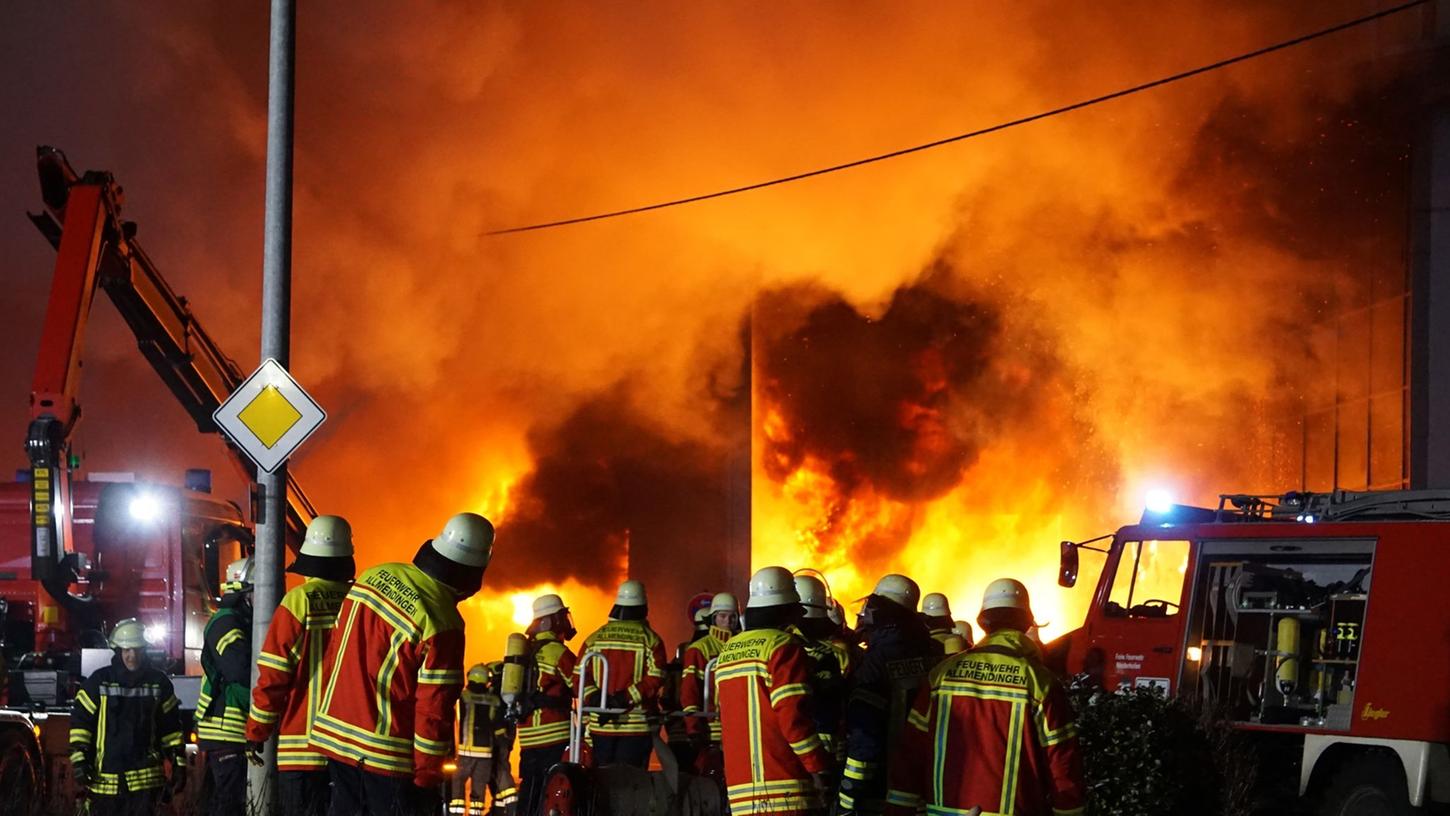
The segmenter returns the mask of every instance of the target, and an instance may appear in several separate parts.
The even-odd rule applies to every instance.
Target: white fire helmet
[[[708,614],[712,616],[721,613],[738,613],[739,611],[737,599],[732,593],[722,592],[714,595],[708,608]]]
[[[839,601],[833,601],[828,610],[828,617],[835,625],[840,626],[844,624],[845,618],[844,608]]]
[[[465,512],[452,516],[446,523],[439,535],[433,538],[431,545],[434,551],[450,561],[463,566],[479,569],[486,568],[490,561],[494,537],[494,527],[487,519],[477,513]]]
[[[941,593],[930,593],[923,598],[922,605],[922,614],[931,617],[951,618],[951,613],[947,597]]]
[[[299,554],[325,558],[344,558],[354,555],[350,523],[340,516],[330,515],[322,515],[317,517],[307,526],[303,542],[299,550]]]
[[[953,633],[965,639],[966,641],[971,642],[973,635],[973,630],[971,624],[964,620],[958,620],[954,622]]]
[[[1019,581],[1009,578],[996,579],[988,585],[984,593],[982,605],[982,611],[1001,608],[1006,608],[1022,610],[1031,616],[1030,600],[1027,588]]]
[[[800,597],[796,590],[794,578],[790,572],[782,567],[764,567],[756,572],[749,582],[749,596],[747,602],[747,609],[790,605],[800,603]]]
[[[538,620],[565,610],[566,608],[559,594],[548,593],[540,596],[533,601],[532,608],[533,620]]]
[[[111,633],[110,642],[111,647],[115,649],[138,649],[145,648],[147,644],[145,638],[145,627],[137,618],[128,618],[118,622]]]
[[[808,619],[828,618],[832,608],[824,582],[813,575],[799,574],[794,577],[795,588],[800,598],[800,602],[804,610],[804,617]]]
[[[898,574],[888,574],[879,580],[872,594],[886,598],[911,611],[916,611],[921,592],[916,582],[905,576]]]
[[[640,581],[631,579],[624,582],[618,588],[615,605],[622,607],[642,607],[647,605],[647,599],[645,585]]]
[[[221,587],[224,594],[249,591],[252,589],[253,569],[251,557],[245,557],[229,563],[225,572],[225,579]]]

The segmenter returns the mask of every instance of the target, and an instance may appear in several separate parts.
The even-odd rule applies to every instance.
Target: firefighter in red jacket
[[[566,644],[576,633],[571,614],[558,594],[544,594],[533,601],[533,619],[527,631],[533,668],[530,693],[526,703],[528,713],[518,724],[519,760],[523,815],[537,816],[548,771],[562,760],[570,738],[570,710],[575,697],[576,656]]]
[[[444,778],[443,764],[454,751],[455,708],[463,682],[464,630],[456,604],[479,591],[491,555],[494,532],[491,522],[475,513],[463,513],[450,518],[439,535],[421,545],[411,564],[386,563],[363,572],[347,594],[325,657],[310,746],[327,757],[332,787],[331,816],[384,816],[427,811]]]
[[[799,638],[786,630],[803,614],[792,574],[782,567],[765,567],[752,576],[745,618],[745,630],[728,642],[718,658],[713,679],[721,724],[728,800],[732,815],[800,816],[824,812],[823,792],[828,788],[832,762],[821,742],[811,712],[811,663]]]
[[[927,813],[964,813],[978,806],[983,812],[1029,816],[1066,816],[1083,813],[1084,779],[1075,726],[1067,696],[1057,679],[1042,664],[1038,647],[1025,633],[1034,624],[1026,588],[1018,581],[1003,578],[987,586],[979,623],[988,636],[974,648],[945,660],[927,676],[910,714],[892,768],[886,816],[914,816],[924,807]]]
[[[801,637],[805,649],[812,662],[811,684],[814,720],[823,744],[834,759],[844,760],[845,744],[843,739],[846,686],[852,664],[851,653],[844,644],[833,638],[840,630],[829,618],[830,602],[828,588],[822,579],[811,574],[797,574],[794,579],[797,593],[801,599],[803,617],[790,630]]]
[[[593,715],[589,726],[595,764],[599,766],[618,764],[647,768],[656,728],[649,720],[658,713],[658,697],[662,688],[666,658],[662,640],[647,623],[648,607],[644,584],[635,580],[626,580],[619,588],[609,621],[585,640],[582,652],[600,651],[609,664],[609,686],[605,690],[607,707],[627,710],[621,715]],[[585,693],[593,700],[598,693],[598,679],[591,665],[586,668]]]
[[[341,606],[356,572],[350,524],[340,516],[319,516],[308,525],[301,548],[288,571],[304,577],[305,581],[287,592],[276,610],[257,661],[257,678],[246,728],[250,760],[260,766],[263,743],[277,732],[278,797],[284,816],[320,816],[326,812],[329,795],[329,781],[326,758],[307,744],[317,704],[314,687],[320,680],[320,667]]]
[[[738,602],[732,593],[717,593],[712,599],[709,608],[709,628],[706,634],[689,644],[684,653],[680,695],[682,710],[686,715],[699,714],[704,711],[705,674],[709,661],[717,657],[731,637],[740,632]],[[698,716],[686,716],[683,721],[692,749],[686,756],[680,758],[682,766],[693,766],[698,755],[712,745],[718,746],[722,740],[719,719],[709,719]]]

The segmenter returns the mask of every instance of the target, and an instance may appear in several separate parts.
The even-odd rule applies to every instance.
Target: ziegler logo
[[[1390,712],[1386,709],[1378,709],[1373,707],[1372,704],[1366,703],[1361,713],[1361,720],[1384,720],[1390,716]]]

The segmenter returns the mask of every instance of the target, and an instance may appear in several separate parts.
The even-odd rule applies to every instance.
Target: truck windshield
[[[1189,557],[1189,542],[1182,540],[1125,541],[1113,577],[1105,614],[1116,617],[1168,617],[1178,613]]]

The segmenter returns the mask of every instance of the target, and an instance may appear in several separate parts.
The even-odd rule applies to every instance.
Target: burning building
[[[435,3],[429,9],[309,4],[299,10],[295,372],[333,416],[294,463],[319,508],[352,518],[366,563],[407,556],[453,510],[480,509],[499,521],[499,549],[484,593],[470,603],[472,657],[487,657],[527,616],[527,600],[546,587],[563,590],[583,628],[600,621],[626,572],[651,583],[655,621],[671,640],[684,636],[683,601],[699,589],[742,588],[751,563],[822,568],[841,599],[859,598],[882,571],[908,571],[970,616],[984,582],[1009,573],[1029,581],[1052,634],[1077,614],[1053,586],[1057,540],[1105,530],[1137,509],[1146,488],[1167,484],[1184,500],[1210,500],[1218,491],[1403,484],[1406,478],[1406,244],[1412,129],[1424,77],[1390,54],[1418,40],[1427,15],[1413,11],[1189,82],[942,149],[769,191],[574,228],[489,239],[489,229],[636,204],[801,171],[1020,116],[1285,39],[1371,10],[1362,0],[1310,4],[999,6],[779,3],[768,14],[734,5],[576,9]],[[6,322],[4,425],[19,431],[48,255],[19,215],[35,198],[27,161],[36,142],[56,142],[127,179],[148,248],[228,348],[254,348],[264,140],[265,8],[195,4],[146,20],[122,4],[97,4],[88,16],[29,7],[0,36],[9,74],[40,79],[0,90],[9,108],[33,111],[0,129],[0,151],[22,169],[0,173],[15,318]],[[219,457],[186,434],[115,325],[97,325],[82,443],[89,467],[169,474]],[[56,41],[97,58],[52,65]],[[125,106],[103,88],[130,88]]]

